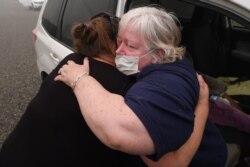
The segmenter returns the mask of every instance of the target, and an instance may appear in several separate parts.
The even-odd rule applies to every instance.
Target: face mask
[[[139,72],[138,63],[139,65],[139,59],[143,58],[145,56],[153,51],[154,50],[151,50],[145,54],[141,56],[134,56],[120,55],[116,55],[115,60],[116,66],[119,71],[126,75],[130,75],[135,74]]]
[[[130,75],[135,74],[139,72],[138,66],[139,60],[139,56],[134,56],[120,55],[116,55],[115,60],[116,66],[118,70],[126,75]]]

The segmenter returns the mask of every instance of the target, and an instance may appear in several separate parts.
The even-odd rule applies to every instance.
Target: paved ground
[[[23,7],[18,0],[0,0],[0,146],[6,137],[11,131],[23,113],[28,103],[37,91],[39,86],[41,82],[36,65],[36,60],[35,53],[31,36],[31,30],[35,27],[36,21],[38,17],[39,11],[32,11],[27,7]]]

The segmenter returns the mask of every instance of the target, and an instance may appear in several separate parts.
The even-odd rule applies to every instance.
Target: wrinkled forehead
[[[118,37],[126,37],[126,41],[127,40],[134,43],[147,46],[149,45],[149,43],[145,35],[139,25],[134,22],[129,22],[129,23],[125,25],[121,25],[119,28]]]

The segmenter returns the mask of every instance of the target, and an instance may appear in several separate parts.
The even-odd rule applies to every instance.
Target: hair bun
[[[81,38],[82,34],[85,30],[87,27],[84,23],[82,23],[75,25],[75,26],[73,30],[73,34],[74,38],[78,38],[77,39]]]
[[[87,24],[81,23],[76,25],[75,26],[73,30],[73,34],[74,38],[79,39],[84,43],[87,44],[93,44],[96,40],[98,35],[96,31],[96,29],[95,31],[92,27],[85,25]]]
[[[95,30],[91,27],[86,27],[82,34],[82,38],[81,36],[82,42],[85,42],[87,44],[92,44],[97,40],[98,34],[96,30]]]

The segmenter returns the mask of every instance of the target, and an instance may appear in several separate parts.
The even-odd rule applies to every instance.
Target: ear
[[[163,59],[163,58],[165,54],[163,53],[165,53],[163,49],[157,49],[156,51],[156,55],[161,59],[159,60]]]
[[[164,54],[165,53],[163,49],[157,49],[156,48],[155,53],[154,55],[156,56],[154,56],[156,60],[154,63],[158,63],[161,62],[162,58],[163,60]]]

